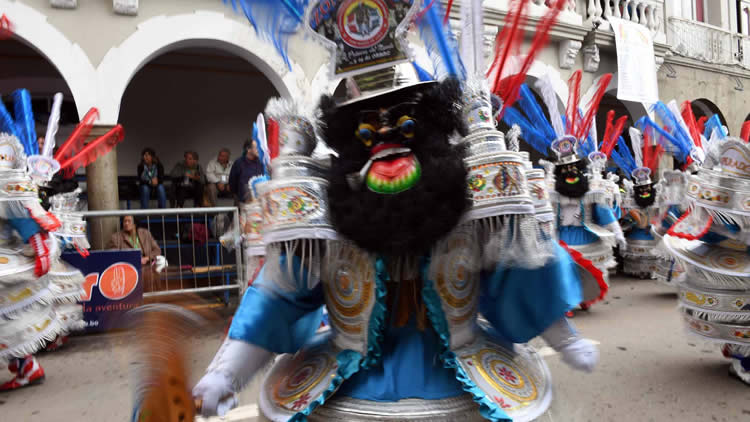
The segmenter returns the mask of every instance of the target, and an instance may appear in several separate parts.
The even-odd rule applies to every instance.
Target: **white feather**
[[[460,51],[468,75],[476,75],[480,74],[484,71],[483,32],[484,25],[483,18],[482,0],[472,0],[462,2],[461,9],[461,34]]]
[[[695,142],[690,135],[690,131],[686,123],[683,118],[680,110],[675,100],[673,98],[667,105],[668,109],[672,112],[675,118],[681,126],[684,131],[688,134],[688,137],[691,141],[694,148],[695,146]]]
[[[266,168],[270,169],[270,152],[269,150],[266,129],[265,117],[264,117],[263,113],[259,113],[256,120],[256,124],[258,131],[257,135],[259,140],[260,146],[263,151]]]
[[[48,122],[44,142],[43,150],[41,155],[51,157],[53,153],[56,144],[55,140],[55,136],[59,128],[60,112],[63,99],[63,93],[55,93],[51,113]]]
[[[590,126],[589,134],[592,141],[593,141],[594,147],[594,151],[599,151],[599,144],[598,146],[599,141],[597,135],[597,130],[596,117],[595,115]]]
[[[535,85],[541,94],[543,100],[550,115],[550,121],[557,137],[559,138],[565,135],[565,130],[563,124],[561,115],[558,106],[558,98],[555,92],[550,78],[548,74],[546,74],[537,81]]]
[[[643,161],[642,138],[642,134],[636,127],[631,127],[629,130],[629,134],[630,136],[632,149],[635,161],[638,167],[643,167]]]

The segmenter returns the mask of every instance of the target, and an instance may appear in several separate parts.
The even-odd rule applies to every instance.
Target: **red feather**
[[[279,155],[279,124],[275,120],[271,119],[267,119],[267,125],[266,129],[267,135],[267,142],[271,161]]]
[[[598,110],[601,101],[612,78],[612,74],[604,74],[598,82],[598,86],[593,98],[590,100],[587,111],[584,117],[582,125],[578,127],[576,132],[572,134],[578,139],[582,139],[586,134],[588,132],[594,117]]]
[[[524,32],[522,27],[526,20],[525,10],[528,5],[528,0],[519,0],[515,9],[510,11],[506,17],[503,29],[497,34],[495,44],[495,56],[487,74],[490,85],[491,92],[498,94],[503,98],[499,91],[499,85],[502,75],[504,67],[509,56],[517,53],[523,40],[523,36]]]
[[[537,55],[547,44],[549,40],[549,33],[553,25],[556,23],[558,16],[561,12],[565,1],[559,0],[555,4],[540,21],[535,29],[535,34],[531,46],[521,67],[517,73],[510,78],[509,85],[504,91],[503,102],[503,109],[500,114],[500,118],[502,118],[503,111],[514,104],[519,96],[521,85],[525,82],[526,76]]]
[[[612,122],[615,114],[614,110],[609,110],[607,118],[607,124],[604,135],[602,146],[600,151],[606,155],[609,159],[611,153],[618,141],[627,120],[627,116],[621,116],[613,125]]]
[[[73,156],[81,150],[92,129],[95,122],[99,117],[97,108],[91,108],[76,127],[66,141],[62,145],[54,156],[54,159],[59,162],[65,161]]]
[[[578,111],[580,99],[580,87],[582,74],[581,70],[578,70],[573,73],[568,82],[569,93],[566,111],[567,128],[566,132],[569,134],[575,134],[576,128],[576,124],[578,121]]]
[[[741,131],[741,137],[746,143],[750,141],[750,121],[745,121],[742,126]]]
[[[453,3],[453,0],[449,0],[448,4],[447,5],[445,14],[443,22],[444,25],[448,23]]]
[[[696,146],[700,147],[702,146],[701,137],[697,122],[693,113],[690,101],[685,101],[682,105],[682,109],[681,111],[682,117],[689,129],[690,135],[694,142]]]
[[[64,161],[60,163],[63,172],[65,177],[71,177],[80,168],[88,165],[92,163],[98,158],[108,153],[119,143],[124,139],[124,130],[121,125],[117,125],[106,133],[87,144],[80,152]]]
[[[648,168],[652,170],[652,174],[656,174],[657,169],[659,160],[665,151],[661,145],[645,145],[643,149],[643,165]],[[644,144],[646,144],[645,139],[644,140]]]
[[[697,122],[699,133],[704,133],[705,129],[705,123],[707,122],[708,118],[707,116],[703,116],[699,118]]]

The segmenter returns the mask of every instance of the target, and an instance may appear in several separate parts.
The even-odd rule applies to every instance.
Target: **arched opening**
[[[702,117],[711,118],[714,114],[718,115],[722,125],[726,126],[731,133],[731,128],[728,127],[727,122],[723,114],[717,106],[711,101],[702,97],[701,99],[696,99],[691,102],[691,107],[696,119],[698,120]]]
[[[44,136],[54,94],[60,91],[65,96],[61,112],[60,128],[56,138],[58,143],[64,141],[78,122],[78,113],[70,88],[58,70],[47,58],[25,43],[15,39],[0,41],[0,93],[7,109],[13,114],[13,101],[11,95],[13,91],[24,88],[30,91],[37,128],[37,136]]]
[[[214,159],[221,147],[230,148],[232,161],[241,155],[243,143],[251,137],[252,124],[258,113],[263,111],[269,98],[279,94],[264,74],[246,60],[226,51],[218,44],[215,48],[197,47],[176,49],[156,57],[145,64],[131,80],[123,96],[119,119],[127,133],[127,141],[118,146],[118,171],[121,182],[125,182],[124,176],[135,177],[143,148],[149,147],[154,149],[167,174],[178,163],[183,160],[183,153],[188,150],[198,152],[200,165],[205,168],[210,159]]]

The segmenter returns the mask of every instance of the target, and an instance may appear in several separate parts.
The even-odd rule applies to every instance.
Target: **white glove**
[[[238,404],[235,393],[241,390],[251,377],[271,359],[273,353],[260,347],[238,340],[226,338],[207,370],[206,374],[193,389],[193,397],[202,399],[203,403],[200,411],[204,417],[217,415],[222,416]]]
[[[230,410],[238,405],[238,401],[232,385],[232,381],[227,375],[217,372],[208,372],[198,383],[192,390],[193,397],[201,398],[202,402],[201,409],[201,415],[205,417],[216,416],[222,417]]]
[[[594,343],[587,339],[580,338],[563,347],[559,351],[564,362],[574,369],[587,372],[592,372],[599,360],[599,352],[597,347]]]
[[[164,256],[157,256],[153,262],[152,264],[154,269],[157,273],[161,273],[168,266],[168,262]]]
[[[591,372],[598,361],[599,357],[599,353],[597,347],[590,341],[580,337],[569,320],[563,317],[548,327],[541,335],[548,345],[561,354],[563,361],[574,369]]]
[[[620,249],[620,251],[624,251],[627,247],[627,241],[625,237],[621,234],[615,237],[615,239],[617,244]]]

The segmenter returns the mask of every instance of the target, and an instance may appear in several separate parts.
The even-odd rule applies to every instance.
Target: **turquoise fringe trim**
[[[440,339],[444,350],[440,357],[445,367],[456,370],[456,378],[462,385],[464,391],[470,394],[475,402],[480,405],[480,413],[484,418],[494,422],[512,422],[511,418],[474,383],[460,365],[456,356],[450,349],[450,334],[447,321],[443,312],[439,296],[433,285],[433,281],[428,278],[427,270],[429,266],[429,259],[424,259],[422,267],[423,290],[422,294],[427,310],[427,314]]]
[[[319,406],[323,405],[327,399],[335,393],[343,382],[362,369],[366,369],[380,360],[382,356],[381,344],[383,335],[386,311],[385,299],[387,295],[387,282],[390,278],[383,258],[377,257],[375,264],[376,273],[375,278],[376,287],[375,300],[369,323],[367,354],[363,356],[359,353],[352,350],[343,350],[336,355],[338,367],[336,374],[325,391],[302,411],[291,417],[288,422],[305,422],[308,416]]]

